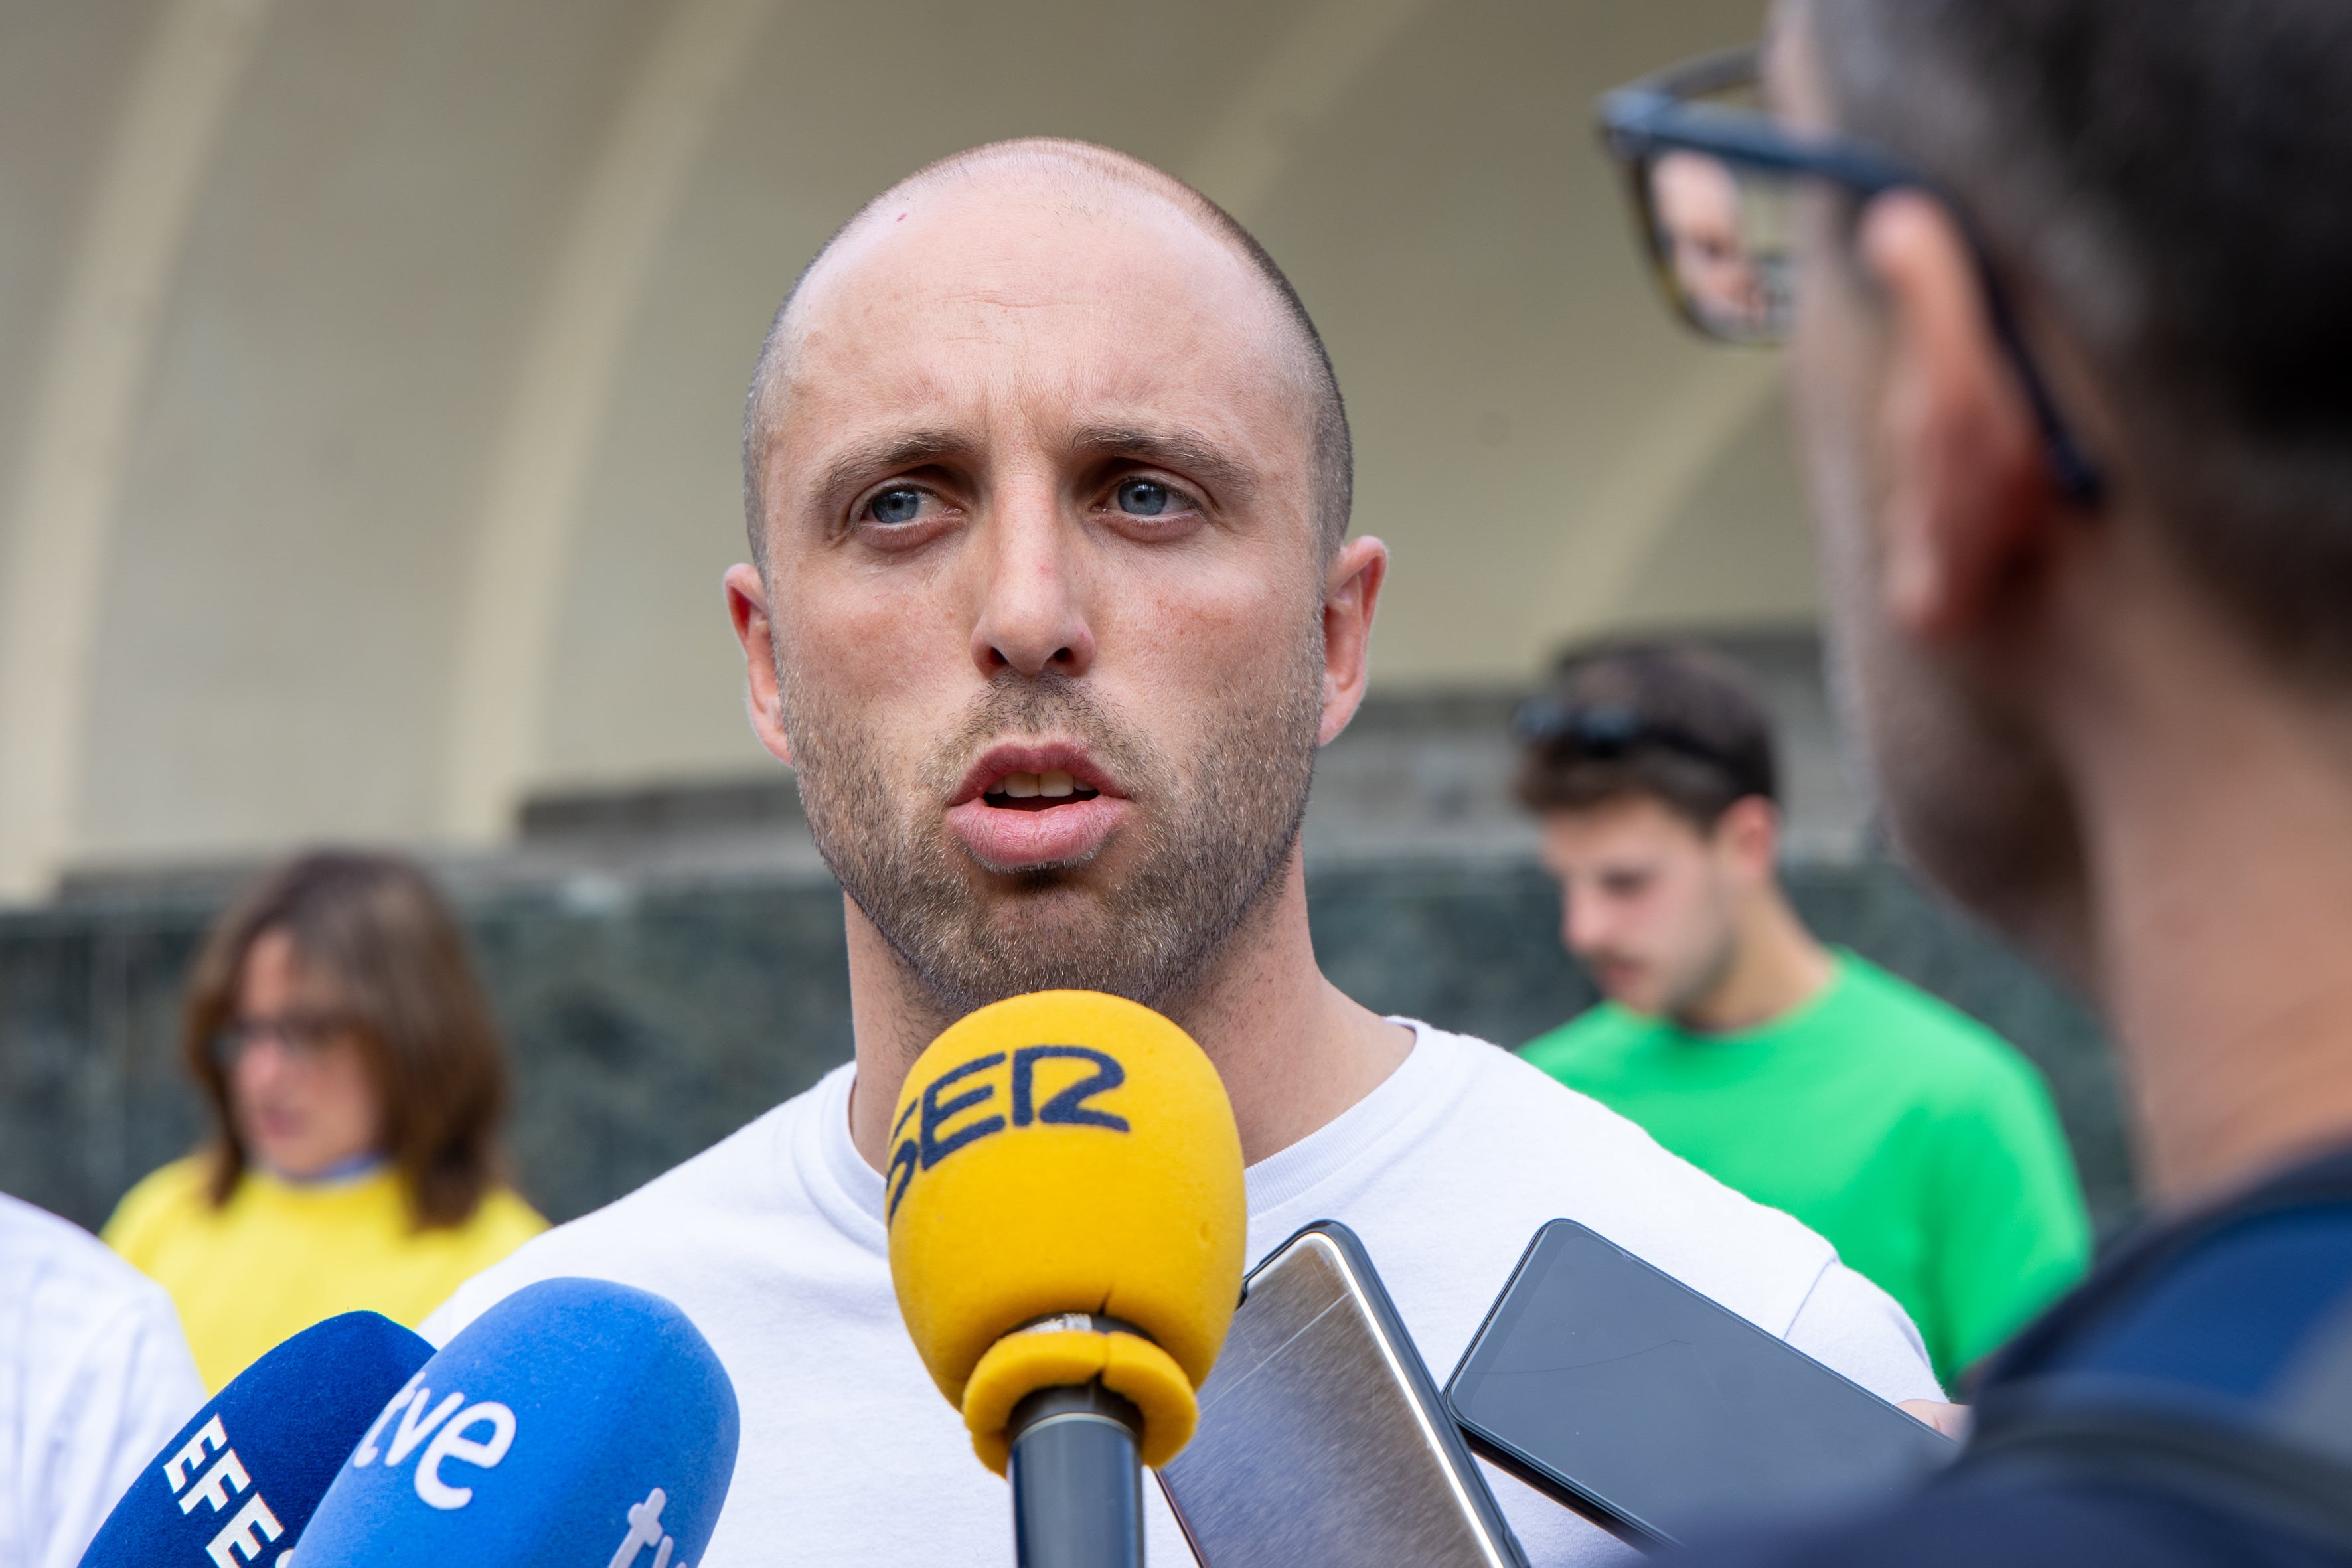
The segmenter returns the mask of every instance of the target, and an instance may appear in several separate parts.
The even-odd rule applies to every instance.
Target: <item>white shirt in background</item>
[[[900,1563],[1011,1563],[1008,1489],[974,1458],[960,1417],[931,1384],[903,1327],[889,1282],[881,1177],[854,1150],[846,1119],[852,1068],[846,1066],[713,1148],[603,1210],[546,1234],[460,1288],[422,1331],[437,1345],[513,1289],[545,1278],[579,1274],[628,1283],[670,1298],[696,1321],[727,1367],[741,1410],[741,1446],[727,1504],[700,1568]],[[1635,1125],[1491,1045],[1401,1019],[1416,1032],[1415,1048],[1383,1084],[1321,1130],[1248,1170],[1248,1255],[1253,1264],[1308,1222],[1338,1218],[1360,1236],[1435,1380],[1444,1383],[1538,1226],[1558,1216],[1578,1220],[1888,1399],[1940,1397],[1918,1335],[1892,1299],[1838,1262],[1830,1245],[1787,1215],[1755,1204],[1663,1150]],[[1491,1467],[1486,1474],[1534,1568],[1601,1561],[1623,1551],[1594,1527]],[[1149,1560],[1166,1566],[1192,1560],[1157,1486],[1146,1486]]]
[[[132,1480],[206,1398],[172,1303],[164,1291],[79,1227],[27,1204],[0,1194],[0,1568],[76,1568],[90,1539]]]

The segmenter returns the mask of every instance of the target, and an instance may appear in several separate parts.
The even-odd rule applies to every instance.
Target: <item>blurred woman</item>
[[[507,1069],[489,1011],[452,913],[417,868],[392,858],[331,853],[305,856],[261,879],[217,920],[193,970],[184,1013],[183,1050],[215,1113],[209,1148],[154,1172],[125,1195],[103,1237],[173,1296],[202,1376],[215,1390],[286,1337],[331,1315],[364,1308],[415,1327],[459,1283],[545,1227],[545,1221],[499,1179],[495,1131],[507,1101]]]

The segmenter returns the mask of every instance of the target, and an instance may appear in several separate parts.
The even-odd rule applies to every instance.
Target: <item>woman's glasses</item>
[[[237,1019],[221,1029],[212,1040],[212,1057],[222,1069],[233,1068],[251,1047],[265,1041],[274,1041],[291,1061],[306,1064],[314,1060],[348,1034],[354,1025],[349,1015],[335,1012],[296,1010],[275,1016]]]
[[[1683,320],[1710,337],[1744,344],[1784,342],[1793,324],[1799,281],[1798,204],[1804,182],[1827,180],[1866,197],[1901,186],[1923,191],[1945,205],[1969,239],[1993,326],[2036,417],[2053,480],[2063,495],[2083,506],[2097,504],[2101,478],[2064,426],[2020,333],[2011,306],[1966,214],[1928,178],[1864,143],[1840,137],[1795,135],[1754,106],[1758,56],[1751,48],[1705,57],[1607,93],[1599,109],[1603,142],[1626,170],[1645,246],[1662,289]]]

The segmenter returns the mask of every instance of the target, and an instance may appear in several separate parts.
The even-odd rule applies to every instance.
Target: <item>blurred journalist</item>
[[[1611,95],[1602,110],[1662,283],[1693,326],[1730,341],[1789,340],[1791,402],[1814,500],[1835,684],[1858,727],[1895,843],[1923,872],[2094,995],[2120,1042],[2151,1220],[1996,1357],[1981,1385],[1971,1442],[1957,1465],[1906,1504],[1797,1539],[1749,1539],[1710,1561],[1787,1564],[2301,1564],[2352,1561],[2352,8],[2320,0],[1788,0],[1773,10],[1759,110],[1752,58],[1717,57],[1666,70]],[[1676,262],[1692,159],[1715,170],[1703,245],[1734,235],[1738,264],[1703,273]],[[1755,284],[1727,309],[1717,271]]]
[[[508,1071],[494,1022],[453,914],[419,869],[391,857],[320,852],[267,873],[215,921],[190,976],[182,1025],[183,1054],[214,1118],[209,1147],[151,1173],[123,1198],[102,1235],[172,1294],[206,1385],[217,1390],[260,1354],[303,1328],[346,1310],[370,1310],[415,1327],[462,1281],[546,1227],[542,1218],[500,1180],[496,1129],[508,1098]]]

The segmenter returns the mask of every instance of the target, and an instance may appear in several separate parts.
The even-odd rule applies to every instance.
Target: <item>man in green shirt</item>
[[[1522,1049],[1530,1063],[1643,1125],[1663,1145],[1744,1193],[1802,1219],[1909,1311],[1947,1384],[2083,1273],[2089,1232],[2074,1166],[2038,1073],[1990,1030],[1848,952],[1825,949],[1802,924],[1777,879],[1779,817],[1771,731],[1765,707],[1736,668],[1696,647],[1622,646],[1567,660],[1551,694],[1524,710],[1520,798],[1540,816],[1545,865],[1563,884],[1563,939],[1609,999]]]

